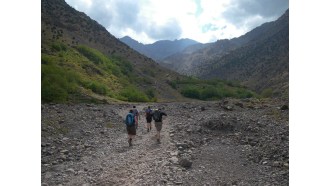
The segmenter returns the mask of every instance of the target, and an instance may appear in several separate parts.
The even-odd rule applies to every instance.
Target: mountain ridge
[[[133,49],[155,60],[156,61],[160,61],[168,56],[181,51],[185,49],[187,47],[192,45],[199,44],[199,42],[187,38],[172,40],[160,40],[150,44],[144,44],[137,41],[128,36],[125,36],[119,39]]]
[[[280,74],[288,74],[288,35],[289,13],[288,9],[284,14],[275,21],[262,24],[254,29],[239,37],[238,38],[219,40],[214,43],[211,43],[207,46],[189,53],[177,53],[164,59],[161,64],[166,67],[176,71],[182,74],[204,78],[218,78],[226,80],[237,81],[242,82],[250,88],[260,93],[267,89],[275,89],[275,95],[287,94],[288,90],[288,83],[288,75],[284,75],[286,78],[276,78],[276,70]],[[252,71],[256,71],[252,68],[259,68],[260,66],[252,65],[247,69],[239,68],[233,69],[232,65],[230,70],[225,69],[231,64],[224,59],[230,59],[226,56],[231,55],[242,56],[241,52],[245,50],[252,50],[256,49],[258,45],[262,45],[266,48],[272,48],[273,53],[275,54],[276,50],[280,50],[280,46],[284,46],[285,50],[281,50],[282,53],[277,53],[277,55],[284,56],[286,62],[280,62],[284,68],[278,67],[272,70],[268,68],[268,71],[272,71],[273,77],[269,77],[268,73],[267,83],[256,73],[249,72]],[[272,51],[267,54],[262,56],[256,57],[254,58],[261,63],[266,63],[267,60],[277,60],[276,56],[272,55]],[[266,46],[264,42],[271,39],[272,37],[276,38],[282,43],[277,43],[277,48],[271,45],[277,41],[269,42]],[[279,32],[283,32],[281,37],[277,37]],[[263,70],[259,69],[260,74],[265,74]],[[254,55],[258,56],[258,51],[254,51]],[[283,86],[278,86],[275,84],[283,84]],[[225,62],[227,66],[222,66]],[[257,50],[261,50],[259,46]],[[237,60],[241,60],[238,56]],[[240,64],[244,64],[243,60]],[[249,75],[243,75],[241,74],[251,74]],[[258,85],[259,81],[262,85]],[[245,64],[246,67],[249,64]],[[277,79],[283,79],[280,81]],[[246,53],[247,58],[248,53]]]
[[[181,77],[181,75],[162,67],[151,59],[142,55],[129,47],[113,36],[101,25],[82,12],[77,11],[66,3],[64,0],[43,0],[41,4],[41,36],[42,72],[42,100],[47,102],[52,101],[58,102],[80,100],[85,99],[97,101],[98,100],[127,100],[131,97],[136,97],[130,101],[155,100],[162,101],[169,100],[177,100],[184,99],[181,94],[169,86],[167,82]],[[151,67],[146,70],[145,66]]]
[[[215,78],[215,77],[227,80],[238,81],[260,93],[264,91],[271,91],[274,96],[281,96],[288,97],[289,81],[289,11],[287,10],[278,20],[262,25],[256,29],[264,29],[263,34],[244,45],[219,58],[205,62],[198,67],[200,74],[197,76],[204,78]]]
[[[97,103],[120,102],[164,102],[220,99],[224,97],[230,97],[243,98],[257,96],[254,92],[247,89],[237,84],[235,86],[227,81],[208,81],[196,79],[181,75],[176,72],[163,67],[149,57],[144,56],[116,38],[101,25],[84,13],[77,11],[71,7],[63,0],[43,0],[41,6],[41,97],[42,103],[73,103],[90,102]],[[179,42],[183,41],[174,41],[168,43]]]

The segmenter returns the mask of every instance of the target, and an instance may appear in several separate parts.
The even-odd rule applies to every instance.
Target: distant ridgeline
[[[230,81],[237,81],[265,96],[287,97],[289,87],[289,9],[282,16],[275,21],[264,24],[254,29],[242,36],[229,40],[228,39],[220,40],[214,43],[192,45],[180,52],[167,57],[162,62],[163,65],[182,74],[199,77],[205,79],[219,78]]]
[[[183,39],[171,41],[169,40],[164,40],[158,41],[154,43],[145,45],[133,39],[128,36],[126,36],[120,39],[120,40],[129,46],[133,49],[141,53],[142,54],[147,56],[151,58],[156,61],[161,61],[167,57],[179,52],[183,51],[186,47],[192,46],[196,44],[201,44],[196,41],[189,39]]]
[[[41,21],[42,28],[41,33],[42,38],[41,51],[41,95],[42,103],[64,103],[71,102],[75,103],[86,102],[103,103],[117,101],[145,102],[164,101],[186,101],[192,99],[212,100],[219,99],[226,97],[234,97],[241,98],[257,96],[253,91],[248,90],[237,83],[227,81],[213,80],[201,80],[194,78],[181,75],[175,72],[163,67],[151,59],[137,52],[113,36],[102,26],[95,21],[91,19],[85,14],[77,11],[65,3],[65,0],[42,0],[41,5],[42,18]]]

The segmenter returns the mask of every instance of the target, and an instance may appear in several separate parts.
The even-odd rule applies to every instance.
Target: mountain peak
[[[170,40],[160,40],[155,42],[151,44],[147,44],[145,45],[133,39],[128,36],[126,36],[120,39],[120,40],[135,50],[157,61],[162,60],[168,56],[175,54],[175,53],[183,51],[186,48],[193,45],[198,44],[199,44],[199,42],[186,38],[180,39],[176,39],[172,41]]]

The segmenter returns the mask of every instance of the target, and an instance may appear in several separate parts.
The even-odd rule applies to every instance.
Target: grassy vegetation
[[[61,43],[54,43],[50,45],[50,53],[42,53],[41,60],[41,84],[41,97],[43,103],[52,102],[56,103],[77,102],[98,102],[96,99],[106,100],[106,98],[111,98],[126,101],[138,101],[145,102],[155,100],[155,93],[149,89],[142,91],[137,87],[135,75],[132,64],[131,63],[116,56],[111,57],[107,57],[97,50],[82,45],[74,47],[71,47]],[[89,96],[89,100],[85,98]],[[147,82],[147,79],[142,80]]]
[[[106,102],[107,99],[134,102],[153,102],[157,101],[156,92],[155,88],[146,88],[139,85],[151,85],[153,82],[152,77],[156,76],[152,68],[145,68],[144,73],[148,76],[137,76],[131,63],[119,57],[113,56],[109,57],[95,49],[80,45],[72,47],[59,42],[55,42],[50,45],[48,53],[43,52],[41,58],[41,81],[42,86],[41,89],[42,103],[52,102],[56,103],[77,102],[87,102],[98,103]],[[185,97],[203,100],[216,100],[227,97],[244,98],[254,97],[257,94],[242,87],[238,83],[216,80],[201,80],[194,78],[188,77],[166,82],[173,88],[177,90]],[[265,91],[264,95],[265,97],[270,93]]]
[[[198,99],[203,100],[218,100],[227,97],[241,98],[245,98],[256,97],[257,94],[241,86],[237,83],[219,80],[215,79],[211,80],[201,80],[196,78],[189,77],[179,80],[169,81],[168,84],[173,88],[177,89],[184,96],[190,98]]]
[[[262,91],[260,95],[262,96],[260,97],[267,98],[268,98],[272,97],[273,93],[273,90],[270,88],[266,88],[268,89],[265,89]]]

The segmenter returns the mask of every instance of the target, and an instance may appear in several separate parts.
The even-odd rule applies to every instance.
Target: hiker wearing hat
[[[152,115],[153,120],[154,118],[155,123],[155,127],[157,132],[156,137],[158,143],[160,143],[160,132],[162,128],[162,116],[167,116],[167,114],[165,112],[161,111],[160,107],[159,109],[155,110]]]

